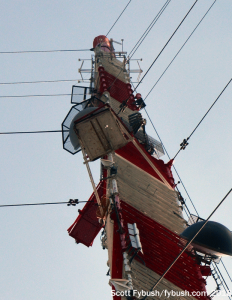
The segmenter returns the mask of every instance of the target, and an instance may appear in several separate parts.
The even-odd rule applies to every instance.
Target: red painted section
[[[125,230],[124,221],[122,218],[122,213],[121,202],[118,196],[115,196],[115,203],[117,208],[118,214],[120,220],[121,228],[124,232],[120,234],[120,229],[118,223],[118,221],[115,210],[112,211],[110,216],[114,223],[113,243],[112,258],[111,278],[114,279],[121,279],[122,277],[123,265],[123,251],[125,251],[126,247],[125,234]],[[115,295],[114,297],[113,295],[113,300],[121,300],[121,297]],[[111,290],[115,291],[115,289],[113,285]]]
[[[161,179],[148,163],[143,157],[133,144],[132,141],[125,146],[124,147],[117,150],[116,153],[132,163],[138,167],[145,171],[159,180],[162,181]],[[174,189],[175,185],[175,184],[173,176],[171,170],[171,164],[169,163],[165,164],[162,160],[154,158],[154,157],[147,153],[143,146],[136,141],[137,143],[140,147],[153,163],[155,166],[161,173],[168,182]]]
[[[85,205],[83,209],[79,211],[80,213],[76,220],[75,221],[68,229],[68,231],[69,235],[75,239],[77,243],[81,243],[87,246],[87,247],[92,246],[93,242],[95,238],[99,232],[101,230],[102,226],[99,222],[99,220],[96,216],[96,212],[98,207],[95,195],[93,193],[86,204]],[[104,194],[105,188],[106,183],[103,181],[98,184],[97,189],[100,199],[103,194]]]
[[[122,278],[122,271],[123,263],[122,265],[123,259],[121,245],[120,236],[118,232],[118,227],[117,222],[114,222],[114,228],[113,247],[113,254],[112,259],[113,265],[112,263],[111,277],[114,279],[118,279]]]
[[[207,277],[211,275],[211,270],[210,266],[204,265],[205,266],[200,266],[200,271],[201,269],[202,276],[207,276]]]
[[[171,264],[181,251],[183,249],[183,245],[179,236],[145,215],[126,203],[122,201],[121,202],[123,218],[125,223],[136,223],[140,233],[140,238],[144,254],[145,255],[139,254],[144,261],[147,267],[160,275],[162,275]],[[200,267],[197,263],[195,258],[191,252],[184,252],[166,275],[166,279],[182,289],[191,292],[202,291],[206,291],[205,286],[205,281],[202,275]],[[209,299],[207,296],[196,296],[196,298],[204,300]],[[134,258],[139,262],[142,263],[138,258]]]
[[[109,39],[104,35],[100,35],[96,37],[95,38],[93,42],[93,48],[94,48],[100,44],[101,44],[101,48],[102,46],[104,51],[106,50],[106,52],[110,52],[110,49],[111,47]]]
[[[104,91],[108,91],[112,97],[121,103],[124,101],[127,101],[127,106],[132,110],[139,110],[135,104],[134,105],[135,99],[133,95],[133,89],[132,91],[131,86],[129,83],[125,83],[109,73],[102,67],[98,67],[100,82],[100,92],[103,93]]]

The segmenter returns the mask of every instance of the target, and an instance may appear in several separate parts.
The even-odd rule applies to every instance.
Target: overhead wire
[[[226,89],[228,87],[232,80],[232,77],[223,89],[216,99],[207,111],[200,121],[188,137],[185,139],[183,141],[180,145],[180,148],[176,154],[173,159],[175,159],[180,152],[180,151],[185,149],[188,144],[188,142],[189,140],[196,130],[200,125],[205,118],[208,114],[212,108],[214,106],[221,96]]]
[[[162,49],[157,56],[148,69],[141,79],[137,85],[135,89],[136,90],[148,73],[157,60],[169,43],[180,27],[183,23],[187,17],[198,1],[199,0],[196,0],[187,13],[175,30]]]
[[[133,53],[130,58],[132,57],[142,43],[146,37],[166,8],[171,1],[172,0],[167,0],[166,2],[161,9],[147,28],[143,34],[135,45],[132,49],[129,55],[129,57],[133,50]],[[4,85],[21,84],[28,84],[47,83],[66,82],[79,81],[75,79],[70,79],[72,80],[55,80],[39,81],[35,81],[15,82],[6,82],[0,83],[0,85]],[[29,95],[31,96],[26,95],[25,97],[30,97],[51,96],[64,96],[68,94],[60,94],[58,95]],[[69,50],[49,50],[47,51],[42,51],[44,52],[67,51]],[[120,17],[127,7],[131,1],[129,1],[127,5],[119,16]],[[1,98],[8,97],[12,97],[10,96],[0,96]],[[11,96],[14,97],[23,97],[25,96]],[[113,27],[113,25],[107,34],[110,32]],[[11,53],[18,53],[16,52],[8,52]],[[34,52],[40,52],[38,51],[31,51]],[[117,23],[115,21],[114,25]],[[119,18],[116,20],[117,22]],[[23,52],[27,52],[29,51],[25,51]]]
[[[142,43],[146,37],[158,20],[159,18],[167,7],[171,0],[167,0],[163,6],[152,21],[140,38],[130,52],[127,59],[131,59]]]
[[[230,280],[232,283],[232,280],[228,272],[228,271],[225,266],[221,258],[221,262]]]
[[[107,36],[116,24],[126,9],[132,0],[130,0],[127,4],[123,10],[120,14],[119,16],[111,27],[109,31],[107,32],[106,36]]]
[[[81,94],[72,94],[68,93],[70,94],[41,94],[35,95],[37,94],[33,95],[8,95],[0,96],[0,98],[23,98],[38,97],[53,97],[58,96],[56,97],[64,96],[79,95],[83,95]]]
[[[27,206],[31,206],[46,205],[50,205],[63,204],[67,204],[69,206],[75,206],[76,204],[88,202],[94,202],[92,201],[80,201],[77,199],[73,200],[71,199],[67,202],[68,201],[64,202],[57,202],[41,203],[32,203],[18,204],[14,204],[0,205],[0,208],[5,207],[12,207]]]
[[[188,138],[190,138],[202,122],[212,108],[216,103],[226,89],[228,87],[232,80],[232,77],[223,89],[216,99],[207,111],[200,121],[189,136]]]
[[[79,81],[76,79],[65,79],[61,80],[50,80],[32,81],[16,82],[4,82],[0,83],[0,85],[7,85],[22,84],[30,84],[45,83],[53,83],[64,82],[68,82]]]
[[[177,170],[173,164],[173,167],[184,189],[194,209],[198,216],[199,218],[199,214],[188,192],[180,176],[177,171]],[[211,106],[210,108],[198,124],[192,132],[190,136],[189,135],[189,139],[191,135],[192,135],[203,120],[207,114],[219,98],[225,90],[232,80],[232,78],[227,84],[223,90]],[[152,126],[156,133],[170,161],[170,159],[171,159],[157,131],[147,111],[145,107],[144,109],[145,111],[149,120],[150,121]],[[173,159],[175,159],[177,155],[180,152],[181,148],[177,153]]]
[[[73,49],[57,50],[33,50],[17,51],[0,51],[0,54],[17,54],[34,53],[45,53],[62,52],[72,52],[87,51],[91,51],[94,49],[90,48],[92,49]]]
[[[203,20],[209,12],[215,3],[217,1],[215,0],[198,23],[185,42],[174,57],[167,67],[156,82],[152,88],[149,92],[144,99],[144,102],[146,99],[157,84],[164,74],[168,69],[172,63],[186,44],[196,30],[199,26]],[[190,196],[187,191],[186,187],[184,186],[183,182],[180,177],[174,165],[173,167],[185,191],[194,209],[198,216],[200,216],[199,215],[195,206]],[[155,127],[146,109],[145,110],[145,111],[160,141],[170,161],[170,157]]]
[[[176,58],[181,51],[189,40],[193,34],[199,26],[211,9],[217,0],[215,0],[209,8],[201,19],[193,30],[184,43],[173,58],[161,75],[155,83],[151,89],[143,100],[145,101],[149,95],[152,91],[163,76],[169,68]]]
[[[0,132],[0,135],[4,135],[17,134],[30,134],[45,133],[54,133],[68,131],[70,130],[47,130],[45,131],[29,131],[13,132]]]

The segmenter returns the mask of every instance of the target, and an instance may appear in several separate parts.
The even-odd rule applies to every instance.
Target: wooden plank
[[[178,204],[177,196],[175,191],[171,191],[167,189],[165,189],[162,183],[142,170],[134,167],[135,166],[131,164],[131,166],[130,166],[126,164],[130,164],[128,161],[124,160],[123,164],[127,166],[122,169],[120,163],[120,162],[117,158],[116,160],[118,167],[119,173],[118,177],[120,182],[126,182],[132,189],[136,187],[140,188],[140,193],[145,195],[146,196],[155,196],[158,200],[167,202],[169,208],[170,204],[174,204],[177,210],[177,212],[179,211]]]
[[[112,149],[112,148],[104,133],[100,124],[99,123],[98,119],[96,117],[94,120],[93,118],[90,122],[100,142],[103,148],[106,152],[111,149]]]
[[[119,184],[125,189],[126,186],[128,189],[128,193],[129,193],[133,196],[135,193],[135,191],[139,193],[141,195],[137,196],[139,197],[143,196],[149,199],[157,205],[160,205],[162,209],[163,208],[170,210],[173,210],[181,216],[181,209],[178,205],[178,202],[176,198],[171,195],[171,197],[164,194],[160,188],[158,186],[152,189],[150,185],[149,190],[147,185],[147,190],[145,189],[146,183],[145,184],[145,185],[142,185],[141,181],[135,180],[133,183],[125,177],[121,177],[119,173],[118,180]]]
[[[96,157],[103,155],[104,155],[105,151],[101,143],[99,143],[99,139],[91,123],[89,122],[83,122],[76,125],[76,128],[78,131],[79,136],[89,157],[92,160]]]
[[[111,112],[104,115],[99,115],[97,118],[98,121],[101,127],[104,131],[104,133],[107,137],[107,139],[111,145],[112,149],[115,150],[124,146],[128,143],[128,142],[123,135],[118,125],[118,120]]]
[[[142,291],[150,291],[151,289],[160,277],[160,275],[154,272],[142,264],[141,264],[135,260],[133,260],[131,265],[132,269],[132,278],[134,290]],[[161,297],[149,297],[149,299],[166,299],[168,298],[164,291],[168,291],[169,292],[173,290],[173,291],[178,292],[184,292],[184,291],[172,283],[165,279],[164,278],[156,288],[156,292],[157,291],[160,293]],[[196,300],[196,298],[191,296],[181,296],[181,300]],[[170,298],[175,299],[180,299],[180,297],[178,296],[173,296]]]
[[[160,223],[164,223],[165,227],[170,227],[169,229],[173,231],[175,231],[182,232],[184,229],[185,221],[181,219],[171,211],[172,212],[166,211],[168,210],[160,209],[157,205],[155,208],[151,208],[151,207],[144,197],[140,201],[136,201],[134,197],[132,201],[130,201],[128,197],[124,198],[122,195],[121,190],[119,185],[119,188],[120,198],[124,201],[133,206],[137,209],[153,219]]]
[[[183,217],[181,208],[179,206],[179,202],[175,191],[168,189],[163,183],[158,180],[119,156],[114,156],[118,169],[118,173],[117,178],[120,197],[121,199],[155,220],[169,229],[179,234],[186,228],[186,222]]]

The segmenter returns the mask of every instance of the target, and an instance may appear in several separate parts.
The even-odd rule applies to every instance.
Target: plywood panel
[[[107,109],[89,118],[82,121],[76,123],[75,126],[79,137],[82,142],[87,154],[91,160],[95,160],[97,158],[101,157],[110,152],[124,146],[128,143],[121,131],[119,127],[117,117],[113,115],[113,113],[108,109]]]
[[[146,292],[150,291],[157,281],[159,280],[160,276],[142,264],[141,264],[135,260],[133,260],[131,265],[132,269],[132,274],[133,286],[134,290],[138,290],[140,293],[142,290]],[[152,297],[152,296],[147,298],[150,299],[159,299],[163,300],[168,298],[168,296],[167,291],[170,292],[172,291],[177,292],[182,292],[186,294],[186,292],[181,289],[164,278],[158,285],[155,289],[154,293],[156,290],[157,292],[157,296]],[[187,296],[175,296],[169,297],[169,298],[173,299],[190,300],[194,300],[197,298],[190,296],[185,295]],[[158,296],[158,292],[159,294],[161,296]]]
[[[120,198],[127,203],[131,205],[146,215],[173,231],[179,234],[186,228],[186,222],[183,217],[181,208],[179,206],[179,202],[175,191],[168,189],[164,184],[118,155],[115,155],[115,161],[118,167],[117,179]]]

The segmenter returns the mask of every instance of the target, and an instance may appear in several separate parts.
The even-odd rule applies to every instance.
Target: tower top
[[[104,35],[100,35],[96,37],[95,37],[93,41],[93,48],[94,48],[100,44],[102,46],[100,47],[105,47],[109,49],[109,50],[111,49],[111,45],[109,39]]]

